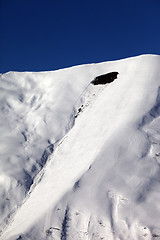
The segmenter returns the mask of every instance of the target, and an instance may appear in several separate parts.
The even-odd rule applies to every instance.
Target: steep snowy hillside
[[[144,55],[118,61],[78,66],[66,69],[51,72],[31,73],[22,73],[10,72],[0,76],[1,125],[0,164],[0,239],[7,240],[25,239],[38,240],[42,239],[67,240],[73,239],[78,240],[100,239],[119,240],[160,239],[160,116],[160,56]],[[109,72],[117,72],[119,77],[109,84],[101,85],[94,85],[90,83],[95,77]]]

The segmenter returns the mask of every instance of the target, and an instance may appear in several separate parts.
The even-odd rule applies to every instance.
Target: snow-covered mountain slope
[[[31,239],[35,240],[46,239],[62,240],[117,239],[160,239],[160,104],[160,57],[153,55],[144,55],[118,61],[79,66],[51,72],[31,73],[19,73],[11,72],[1,75],[0,80],[1,93],[0,95],[1,107],[0,182],[0,213],[1,239]],[[113,71],[119,72],[118,79],[107,85],[95,85],[89,84],[95,77]]]

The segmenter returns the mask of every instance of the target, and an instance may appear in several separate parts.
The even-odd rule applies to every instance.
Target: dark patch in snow
[[[25,95],[21,94],[19,96],[19,101],[23,103],[24,101],[24,96]]]
[[[78,110],[75,116],[76,119],[81,112],[82,112],[83,108],[84,105],[82,104],[80,108]]]
[[[75,192],[80,186],[80,180],[76,181],[78,182],[75,182],[73,189]]]
[[[158,237],[159,239],[160,235],[156,234],[152,234],[153,237],[156,238]]]
[[[90,230],[91,220],[89,220],[87,229],[87,233],[89,233]]]
[[[54,230],[60,231],[61,229],[56,227],[52,227],[53,231]]]
[[[69,226],[68,223],[70,221],[69,214],[69,207],[67,206],[65,213],[65,214],[62,224],[61,239],[62,240],[67,240],[67,230]]]
[[[40,161],[40,164],[42,167],[46,164],[47,160],[50,155],[54,150],[54,145],[52,144],[50,144],[44,151]]]
[[[61,231],[61,229],[56,227],[49,227],[51,228],[47,229],[45,233],[46,233],[46,236],[51,236],[52,234],[53,229],[54,230],[59,231]]]
[[[92,165],[90,165],[88,169],[88,172],[92,167]]]
[[[31,108],[34,104],[36,100],[36,96],[33,96],[31,100],[30,104]]]
[[[145,201],[145,196],[143,194],[143,193],[139,195],[136,200],[138,202],[136,203],[141,203]]]
[[[38,168],[34,165],[33,164],[31,171],[33,174],[37,169]]]
[[[51,229],[47,229],[46,232],[46,236],[51,236],[52,232]]]
[[[90,82],[94,85],[98,85],[100,84],[104,85],[104,84],[113,82],[116,78],[117,80],[117,76],[119,73],[117,72],[112,72],[102,75],[98,76],[92,81]]]
[[[23,135],[25,142],[27,141],[27,137],[24,131],[21,133]]]
[[[21,234],[16,240],[23,240],[23,238]]]
[[[105,227],[103,224],[103,223],[100,219],[98,222],[100,226]]]
[[[40,104],[36,107],[35,111],[39,109],[41,106],[41,104]]]
[[[82,110],[82,108],[79,108],[78,111],[79,114]]]
[[[13,109],[13,108],[7,101],[6,104],[7,105],[9,109]]]

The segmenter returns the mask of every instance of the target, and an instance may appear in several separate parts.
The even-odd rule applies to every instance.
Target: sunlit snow
[[[7,240],[25,239],[38,240],[42,239],[71,240],[107,239],[111,240],[160,239],[160,104],[160,57],[155,55],[144,55],[136,57],[117,61],[85,65],[49,72],[29,73],[9,72],[0,76],[0,124],[1,141],[0,151],[0,239]],[[106,85],[92,85],[91,81],[96,77],[111,72],[119,72],[118,78]]]

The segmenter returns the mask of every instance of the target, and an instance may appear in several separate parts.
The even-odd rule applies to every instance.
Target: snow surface
[[[143,55],[137,57],[116,61],[78,66],[51,72],[28,73],[9,72],[0,76],[0,107],[1,111],[0,120],[1,143],[0,148],[0,219],[1,239],[15,240],[22,239],[31,239],[35,240],[46,239],[76,240],[101,239],[127,240],[132,239],[160,239],[160,104],[160,56],[150,55]],[[113,71],[119,72],[118,79],[109,84],[95,86],[90,83],[95,77]]]

